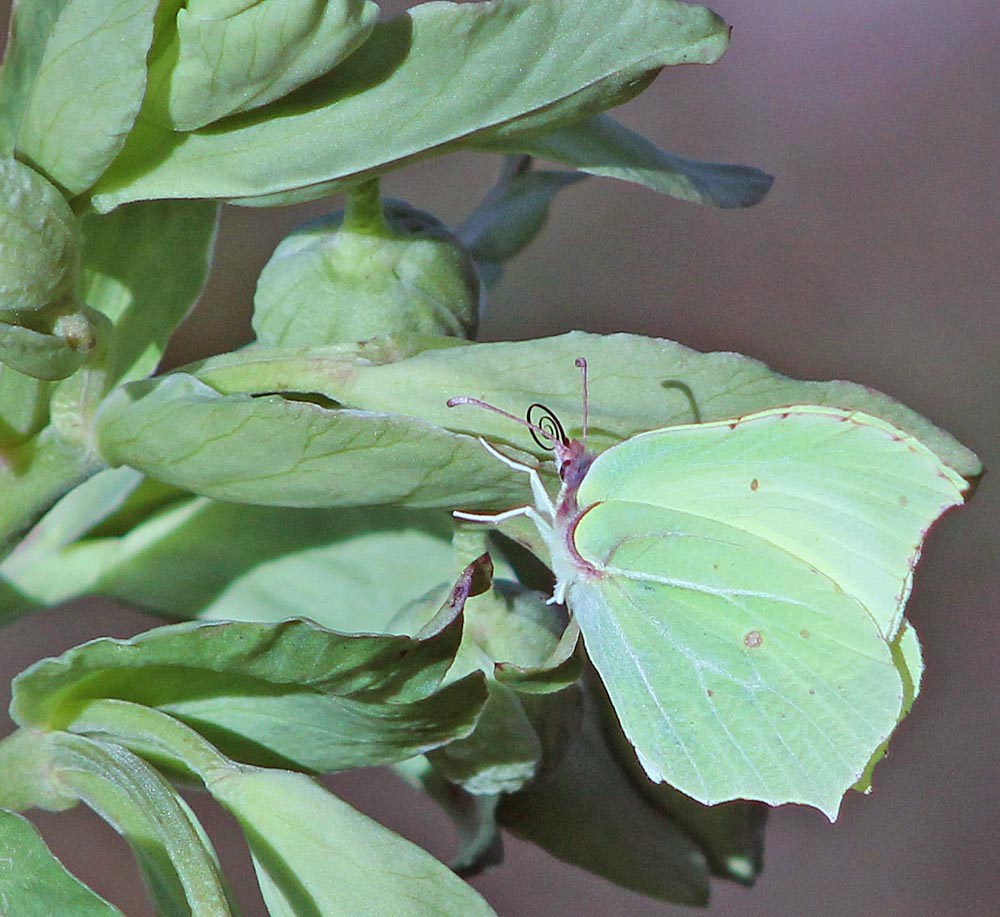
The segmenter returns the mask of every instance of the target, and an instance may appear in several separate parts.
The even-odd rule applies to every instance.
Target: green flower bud
[[[357,341],[403,333],[438,335],[472,338],[477,328],[480,293],[479,278],[470,255],[438,219],[401,201],[384,201],[384,215],[370,209],[372,201],[368,199],[369,211],[362,213],[356,201],[354,210],[328,215],[300,227],[279,244],[257,281],[253,325],[260,342],[275,345],[319,345]]]
[[[40,309],[63,300],[71,290],[76,276],[79,254],[77,221],[62,194],[42,176],[16,159],[0,159],[0,321],[3,313]]]

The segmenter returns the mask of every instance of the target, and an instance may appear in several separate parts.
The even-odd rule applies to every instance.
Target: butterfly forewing
[[[912,437],[871,416],[818,406],[795,406],[745,416],[735,421],[669,427],[633,437],[599,455],[578,490],[581,508],[596,502],[630,501],[665,507],[712,519],[767,540],[826,574],[836,585],[865,605],[889,639],[897,631],[909,587],[911,570],[928,527],[946,508],[960,502],[966,482]]]

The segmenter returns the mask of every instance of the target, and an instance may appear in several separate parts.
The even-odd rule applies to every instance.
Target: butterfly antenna
[[[446,403],[449,408],[464,405],[473,405],[500,415],[520,425],[528,428],[534,434],[541,437],[555,445],[557,440],[553,433],[534,423],[524,419],[482,400],[469,396],[457,396],[449,399]]]
[[[585,446],[587,441],[589,418],[589,403],[587,361],[583,358],[578,356],[575,361],[575,366],[579,368],[581,372],[582,388],[582,419],[581,442]]]

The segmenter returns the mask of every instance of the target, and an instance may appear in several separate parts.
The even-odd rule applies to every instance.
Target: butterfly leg
[[[537,470],[525,464],[512,459],[502,453],[484,439],[480,438],[480,442],[487,451],[498,460],[510,468],[527,474],[536,506],[545,512],[551,520],[555,518],[555,508],[538,474]],[[536,518],[538,514],[522,513],[517,513],[527,515],[538,525],[541,520]]]
[[[510,519],[526,515],[535,525],[545,540],[552,538],[552,526],[532,506],[523,506],[495,514],[477,514],[458,511],[453,512],[453,516],[461,520],[496,525]]]

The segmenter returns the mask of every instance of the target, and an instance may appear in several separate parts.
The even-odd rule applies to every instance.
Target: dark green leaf
[[[564,860],[635,891],[670,902],[691,905],[705,904],[708,897],[708,869],[703,855],[689,837],[639,794],[610,751],[593,712],[587,712],[575,742],[571,745],[560,767],[541,781],[503,799],[498,811],[499,824]]]
[[[573,167],[585,173],[633,182],[682,200],[723,208],[746,207],[760,202],[771,187],[772,177],[754,167],[703,162],[684,158],[659,150],[654,144],[605,115],[599,115],[536,137],[511,143],[500,141],[483,144],[483,149],[499,152],[518,151]]]
[[[504,854],[503,840],[496,823],[496,809],[501,798],[496,795],[473,795],[458,785],[447,780],[434,768],[426,756],[419,756],[392,766],[395,773],[410,785],[424,791],[442,807],[454,824],[459,834],[458,850],[450,862],[451,868],[460,876],[471,876],[503,862]]]
[[[528,157],[511,156],[507,158],[502,176],[483,201],[458,230],[459,237],[474,258],[486,286],[493,286],[499,279],[502,265],[526,247],[541,231],[548,218],[551,203],[558,192],[586,177],[578,172],[530,171]]]

